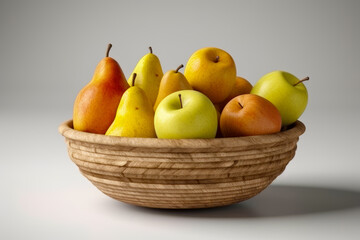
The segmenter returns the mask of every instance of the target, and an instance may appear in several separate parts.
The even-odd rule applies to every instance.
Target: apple
[[[257,135],[276,133],[280,131],[282,125],[280,112],[278,110],[271,102],[262,97],[252,94],[244,94],[236,97],[229,101],[222,111],[220,119],[220,124],[221,132],[224,137],[233,137]]]
[[[282,119],[282,125],[285,127],[293,123],[301,116],[305,109],[307,105],[308,99],[308,92],[303,82],[310,79],[307,77],[301,80],[296,77],[290,73],[283,71],[274,71],[265,75],[258,80],[251,91],[251,93],[261,96],[267,99],[271,102],[277,107],[280,112]]]
[[[170,94],[161,101],[156,110],[154,118],[154,124],[156,133],[158,138],[176,139],[203,138],[214,138],[216,135],[218,123],[216,110],[213,104],[207,96],[195,90],[182,90]]]
[[[211,47],[205,47],[207,48],[202,48],[194,52],[189,59],[184,70],[184,75],[194,90],[197,90],[203,93],[214,103],[219,103],[225,100],[225,99],[230,93],[235,83],[236,77],[236,68],[235,63],[231,55],[222,49]]]

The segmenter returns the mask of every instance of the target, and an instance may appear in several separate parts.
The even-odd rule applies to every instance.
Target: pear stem
[[[215,61],[213,62],[217,63],[219,60],[219,56],[216,56]]]
[[[112,46],[111,42],[110,44],[109,42],[108,47],[106,53],[106,57],[109,57],[109,53]]]
[[[135,79],[137,75],[136,73],[133,73],[132,84],[132,86],[135,86]]]
[[[181,95],[182,94],[178,94],[180,102],[180,108],[183,108],[182,100]]]
[[[152,48],[153,47],[149,46],[150,53],[152,54],[153,52]]]
[[[175,71],[175,73],[178,73],[179,70],[185,66],[182,64],[179,66],[178,67]]]
[[[303,78],[303,79],[298,81],[297,83],[293,84],[293,86],[295,86],[302,82],[307,81],[311,78],[308,77],[307,77]]]

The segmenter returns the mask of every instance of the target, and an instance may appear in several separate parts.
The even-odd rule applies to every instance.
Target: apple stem
[[[217,63],[219,60],[219,56],[216,56],[215,61],[213,62]]]
[[[243,107],[239,101],[238,103],[241,108],[243,108]]]
[[[132,84],[132,86],[135,86],[135,79],[137,75],[136,73],[133,73]]]
[[[106,53],[106,57],[109,57],[109,53],[112,46],[111,42],[110,44],[109,42],[108,47]]]
[[[152,48],[153,47],[149,46],[150,53],[152,54],[153,52]]]
[[[185,66],[182,64],[179,66],[178,67],[175,71],[175,73],[178,73],[179,69],[183,68]]]
[[[178,94],[180,102],[180,108],[183,108],[182,100],[181,95],[182,94]]]
[[[303,78],[303,79],[298,81],[298,82],[293,85],[294,86],[295,86],[302,82],[306,81],[310,79],[309,77],[307,77]]]

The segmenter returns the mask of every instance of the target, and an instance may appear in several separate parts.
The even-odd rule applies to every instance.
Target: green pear
[[[133,78],[133,74],[136,73],[137,77],[136,78],[136,86],[137,86],[144,90],[152,106],[154,106],[158,93],[161,80],[163,76],[163,73],[159,58],[152,52],[152,48],[149,47],[150,52],[142,57],[137,64],[134,69],[128,80],[130,86]]]
[[[154,111],[145,92],[139,87],[134,85],[137,74],[133,74],[133,78],[131,87],[125,91],[120,101],[114,121],[112,123],[104,135],[118,136],[125,137],[132,137],[149,138],[156,137],[154,126]]]

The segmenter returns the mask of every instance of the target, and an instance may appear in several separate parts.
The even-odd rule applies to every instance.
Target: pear
[[[156,136],[154,125],[154,111],[144,90],[137,86],[135,86],[135,79],[137,75],[135,72],[133,75],[132,85],[124,94],[122,98],[118,107],[116,115],[114,120],[105,134],[106,135],[125,137],[155,138]]]
[[[172,93],[177,91],[184,90],[192,90],[191,86],[188,82],[185,76],[180,72],[178,71],[185,66],[181,64],[176,70],[171,70],[165,73],[162,78],[160,83],[158,95],[156,101],[154,105],[154,111],[155,111],[160,102],[167,96]]]
[[[106,56],[98,63],[91,81],[79,91],[74,103],[73,112],[73,126],[75,130],[101,134],[104,134],[114,119],[116,114],[116,111],[123,93],[130,87],[122,70],[117,61],[109,56],[109,52],[112,46],[113,45],[109,44],[106,52]]]
[[[133,78],[133,74],[136,73],[137,77],[136,78],[136,86],[137,86],[144,90],[152,106],[155,104],[156,98],[158,94],[160,82],[163,76],[163,73],[159,58],[152,52],[152,48],[149,47],[150,52],[142,57],[137,64],[134,69],[128,80],[130,86]]]

